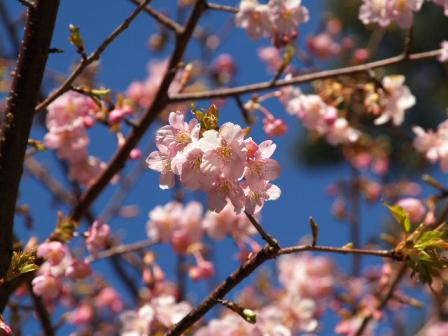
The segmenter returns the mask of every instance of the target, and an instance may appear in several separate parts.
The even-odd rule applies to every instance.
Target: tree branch
[[[0,278],[4,277],[9,267],[12,254],[13,232],[13,225],[16,199],[23,170],[23,164],[34,113],[34,108],[36,104],[46,64],[53,31],[60,0],[40,0],[35,8],[28,8],[24,37],[21,47],[12,85],[7,101],[6,111],[2,114],[0,124]]]
[[[175,76],[178,63],[182,60],[185,50],[202,13],[206,9],[204,0],[197,0],[183,33],[177,37],[175,47],[169,62],[168,67],[160,86],[151,105],[145,113],[140,123],[132,131],[124,144],[114,156],[108,166],[103,172],[86,191],[82,196],[80,201],[73,210],[71,216],[74,220],[78,220],[82,215],[91,205],[115,175],[118,172],[122,169],[131,151],[138,143],[146,131],[156,118],[161,111],[167,106],[168,101],[167,92]]]
[[[326,252],[342,254],[358,254],[375,256],[393,259],[398,261],[403,259],[393,251],[356,249],[343,248],[320,246],[302,245],[285,248],[276,251],[268,244],[254,256],[248,260],[229,276],[211,293],[205,298],[199,306],[195,308],[170,330],[164,336],[176,336],[180,335],[189,328],[202,317],[222,299],[227,293],[256,270],[260,265],[269,260],[284,254],[289,254],[307,251]]]
[[[415,61],[434,58],[440,54],[441,49],[438,49],[429,51],[411,54],[406,57],[400,55],[364,64],[346,67],[330,70],[319,71],[293,77],[286,80],[278,80],[273,83],[270,81],[236,87],[232,88],[211,90],[209,91],[186,93],[176,94],[170,95],[169,102],[174,103],[186,101],[203,100],[215,98],[224,98],[244,94],[262,91],[291,85],[304,83],[317,80],[335,77],[346,75],[350,75],[405,62],[408,61]]]
[[[130,16],[126,19],[101,43],[99,47],[86,58],[83,58],[66,80],[61,84],[61,86],[54,91],[43,101],[37,105],[36,109],[36,113],[43,111],[45,108],[60,96],[67,91],[70,90],[72,84],[87,67],[95,61],[99,59],[101,55],[116,38],[123,32],[127,29],[132,22],[151,0],[143,0],[143,2],[138,6]]]
[[[143,10],[151,16],[157,21],[165,27],[179,35],[183,33],[183,27],[173,20],[149,6],[145,6]],[[139,3],[139,0],[128,0],[136,5],[140,4]]]

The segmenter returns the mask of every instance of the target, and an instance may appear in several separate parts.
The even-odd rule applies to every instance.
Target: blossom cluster
[[[73,91],[69,91],[59,97],[52,103],[48,107],[48,113],[46,119],[46,125],[49,132],[44,136],[45,144],[48,148],[56,150],[58,156],[67,161],[68,165],[70,179],[83,185],[87,185],[105,168],[105,164],[95,157],[88,154],[88,146],[90,139],[87,130],[95,124],[95,120],[94,116],[98,108],[93,99],[87,96]]]
[[[439,125],[436,131],[431,130],[425,131],[422,127],[418,126],[413,127],[413,130],[417,137],[414,140],[414,146],[416,150],[424,155],[426,159],[433,163],[439,162],[442,172],[448,172],[448,120],[446,120]]]
[[[239,11],[236,17],[236,25],[246,30],[249,36],[254,39],[258,39],[262,37],[273,37],[277,40],[288,40],[298,36],[297,26],[309,20],[309,14],[307,9],[301,5],[301,0],[270,0],[268,4],[261,4],[256,0],[241,0]]]
[[[278,178],[280,171],[280,165],[271,157],[277,146],[268,140],[258,144],[251,138],[245,138],[246,131],[238,125],[229,122],[216,129],[204,129],[195,117],[187,123],[183,114],[179,112],[171,112],[169,116],[169,124],[159,129],[156,134],[156,145],[158,150],[150,153],[146,161],[149,168],[161,173],[160,180],[160,187],[164,189],[173,187],[175,183],[175,175],[179,176],[182,185],[192,190],[201,190],[207,192],[209,197],[208,208],[219,213],[226,205],[229,199],[238,214],[243,210],[251,213],[256,213],[261,209],[265,201],[277,199],[280,195],[280,189],[269,181]]]
[[[288,112],[293,115],[297,116],[302,122],[305,128],[316,132],[321,136],[325,137],[330,144],[335,145],[346,143],[351,143],[357,141],[360,135],[359,131],[351,127],[346,118],[338,116],[338,110],[334,107],[326,104],[319,95],[313,94],[305,95],[297,88],[288,88],[282,89],[280,99],[285,105]]]
[[[359,19],[365,24],[375,23],[383,27],[388,27],[391,23],[395,23],[402,28],[408,28],[412,26],[414,13],[420,10],[425,0],[409,0],[405,1],[401,0],[363,0],[363,4],[360,8],[359,15]],[[444,8],[444,12],[448,17],[448,1],[444,0],[428,0]]]
[[[196,259],[196,265],[190,267],[189,272],[190,277],[194,280],[198,280],[210,277],[214,274],[214,267],[212,263],[206,260],[201,252],[201,242],[205,234],[211,238],[217,240],[221,240],[227,236],[231,236],[235,240],[241,251],[241,258],[247,255],[248,247],[252,251],[258,251],[261,247],[251,238],[256,232],[246,216],[242,214],[236,214],[233,206],[229,201],[220,213],[208,211],[204,216],[202,206],[200,203],[193,201],[185,205],[175,201],[167,203],[165,206],[158,206],[149,213],[149,220],[147,226],[147,232],[150,239],[154,241],[158,241],[170,244],[176,253],[183,255],[191,254]]]
[[[66,278],[76,281],[84,279],[88,277],[93,273],[89,262],[73,256],[67,246],[61,242],[57,241],[48,241],[38,246],[36,254],[45,261],[40,268],[37,275],[32,282],[33,292],[37,295],[41,296],[47,300],[52,300],[58,297],[62,293],[63,287],[63,280]],[[105,248],[110,234],[110,227],[106,224],[98,220],[94,222],[91,228],[85,233],[86,239],[86,248],[92,255],[96,255],[98,251]]]

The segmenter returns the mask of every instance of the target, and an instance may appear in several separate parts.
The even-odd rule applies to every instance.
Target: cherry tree
[[[448,187],[443,179],[448,169],[448,121],[446,115],[430,118],[432,110],[425,109],[419,123],[420,106],[446,105],[446,95],[438,102],[416,90],[415,72],[436,91],[446,86],[448,41],[429,39],[434,46],[419,50],[420,20],[446,26],[447,0],[361,0],[328,5],[328,15],[308,0],[244,0],[221,4],[204,0],[172,1],[128,0],[130,11],[118,26],[92,50],[85,41],[90,32],[74,24],[66,24],[67,43],[78,60],[65,75],[47,66],[47,59],[65,51],[51,43],[58,13],[66,4],[57,0],[18,0],[24,13],[16,23],[6,3],[0,0],[0,16],[12,53],[0,49],[3,97],[0,128],[0,313],[0,335],[18,335],[30,325],[46,335],[64,334],[68,329],[74,335],[259,335],[282,336],[309,334],[374,335],[379,334],[448,335],[446,287],[448,238],[446,224]],[[342,179],[326,170],[333,180],[325,192],[333,201],[332,209],[321,208],[350,227],[344,246],[320,244],[324,229],[318,214],[299,207],[277,215],[289,236],[297,237],[295,244],[286,245],[272,233],[263,213],[265,207],[273,210],[291,185],[280,180],[284,163],[278,157],[284,135],[293,130],[292,121],[301,125],[301,158],[311,175],[313,167],[306,157],[312,153],[324,167],[336,162],[349,168],[349,176]],[[128,29],[142,16],[156,24],[147,44],[151,51],[145,79],[126,83],[127,89],[119,90],[99,81],[98,74],[105,53],[118,38],[132,39]],[[138,224],[148,236],[126,244],[112,222],[118,217],[138,218],[136,206],[123,206],[125,199],[142,180],[142,174],[157,176],[160,182],[146,185],[147,197],[161,193],[173,196],[170,201],[150,207],[146,199],[140,200],[138,208],[149,216]],[[50,235],[39,234],[31,228],[45,225],[33,209],[39,208],[39,195],[32,195],[30,204],[23,203],[27,180],[21,178],[24,171],[38,181],[43,192],[49,192],[56,201],[45,210],[53,219]],[[238,72],[245,71],[241,53],[249,53],[263,63],[266,81],[238,85]],[[379,224],[360,212],[365,205],[377,206],[387,222],[367,244],[360,229]],[[227,254],[223,241],[231,241],[238,267],[228,275],[219,274],[216,254]],[[115,151],[109,158],[95,150],[102,129]],[[293,219],[300,212],[308,216],[307,237],[298,238]],[[177,261],[177,275],[166,268],[165,255],[156,251],[162,245]],[[226,40],[238,35],[245,40],[244,50],[226,49]],[[209,289],[204,297],[197,298],[187,289],[192,282]],[[217,29],[209,15],[219,14],[228,24]],[[302,33],[316,16],[320,26],[307,36]],[[108,259],[112,267],[105,276],[96,265]],[[63,174],[53,174],[44,164],[48,157]],[[406,323],[412,314],[419,314],[420,323]],[[421,64],[431,64],[433,71],[419,71]],[[344,267],[339,260],[348,260],[351,267]],[[106,7],[101,20],[108,20]],[[106,205],[98,198],[110,198]],[[399,46],[399,54],[389,53]],[[369,36],[368,43],[358,36]],[[407,168],[413,173],[400,174]]]

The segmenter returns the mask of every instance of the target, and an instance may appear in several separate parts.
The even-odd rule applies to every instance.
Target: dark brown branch
[[[55,335],[55,329],[53,328],[50,315],[43,302],[41,297],[33,293],[31,282],[27,283],[28,291],[29,292],[33,302],[34,308],[34,309],[42,327],[45,336],[51,336]]]
[[[258,221],[250,214],[246,211],[244,211],[245,214],[248,219],[258,232],[263,239],[264,240],[273,248],[276,250],[280,250],[280,247],[277,240],[272,237],[269,233],[267,233]]]
[[[144,11],[154,18],[157,21],[165,27],[173,31],[177,34],[181,34],[183,31],[183,27],[173,20],[158,11],[153,8],[149,6],[145,6]],[[139,0],[128,0],[131,2],[137,5],[139,4]]]
[[[74,82],[88,66],[99,59],[101,55],[116,38],[123,32],[127,29],[132,22],[144,8],[151,0],[144,0],[135,11],[126,19],[101,43],[99,47],[86,58],[83,58],[66,80],[50,95],[43,101],[37,105],[36,109],[36,113],[43,111],[45,108],[61,95],[69,90]]]
[[[387,258],[394,260],[401,260],[401,257],[393,251],[356,249],[343,248],[319,246],[302,245],[285,248],[275,251],[271,246],[267,245],[254,256],[247,261],[228,277],[211,293],[205,298],[199,306],[195,308],[170,330],[164,335],[171,336],[183,335],[181,334],[189,328],[202,317],[222,299],[226,294],[243,280],[255,271],[256,268],[269,260],[284,254],[289,254],[307,251],[325,252],[345,254],[358,254],[375,256]]]
[[[73,210],[71,217],[77,221],[95,200],[112,179],[123,167],[131,151],[138,143],[146,131],[156,118],[161,111],[167,106],[168,101],[167,92],[176,74],[176,69],[184,54],[185,50],[202,13],[205,9],[205,2],[202,0],[197,0],[183,33],[177,37],[174,50],[170,59],[168,67],[157,93],[152,104],[145,113],[139,125],[133,129],[125,143],[114,156],[108,166],[103,172],[86,191],[78,204]]]
[[[330,70],[320,71],[293,77],[289,79],[279,80],[272,85],[271,81],[237,87],[233,88],[221,89],[199,92],[176,94],[171,95],[169,98],[170,103],[187,101],[202,100],[214,98],[224,98],[239,95],[267,90],[291,85],[304,83],[317,80],[359,73],[400,63],[407,61],[415,61],[433,58],[437,57],[440,53],[440,49],[424,52],[411,54],[406,57],[400,55],[364,64]]]
[[[20,182],[23,170],[23,164],[34,113],[34,108],[36,104],[46,64],[53,31],[60,0],[41,0],[35,8],[28,8],[24,39],[21,45],[18,62],[15,71],[11,90],[7,99],[7,106],[5,112],[1,115],[0,128],[0,278],[4,277],[9,267],[12,254],[14,211]]]

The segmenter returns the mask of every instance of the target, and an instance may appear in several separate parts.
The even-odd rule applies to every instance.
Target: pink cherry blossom
[[[297,27],[301,24],[307,22],[309,19],[309,14],[307,8],[301,5],[301,0],[270,0],[268,5],[271,11],[271,15],[273,24],[277,33],[283,34],[289,36],[294,36],[297,32]]]
[[[81,303],[83,304],[78,305],[73,311],[69,312],[66,316],[67,321],[72,324],[77,325],[81,325],[90,323],[93,320],[94,316],[94,309],[91,304],[85,303]]]
[[[133,148],[135,149],[132,149],[129,155],[129,158],[132,160],[139,160],[141,159],[143,154],[142,155],[142,151],[138,148]]]
[[[89,277],[92,273],[92,269],[90,263],[86,262],[85,260],[73,259],[71,265],[66,269],[65,274],[68,277],[74,280],[80,280]]]
[[[319,58],[323,59],[327,59],[335,56],[339,54],[341,50],[341,46],[335,41],[329,33],[325,32],[312,36],[307,39],[307,45],[312,54]]]
[[[41,296],[45,299],[50,300],[56,298],[60,294],[62,287],[62,283],[60,279],[52,275],[45,273],[46,274],[41,274],[37,276],[32,280],[32,284],[33,292],[37,295]]]
[[[274,200],[278,199],[281,195],[281,191],[279,187],[265,181],[262,185],[258,184],[250,186],[243,184],[245,196],[245,209],[248,213],[253,214],[259,212],[263,206],[265,201]]]
[[[103,172],[107,165],[94,156],[87,156],[82,159],[75,162],[71,162],[68,175],[70,180],[75,181],[79,183],[84,186],[88,186]]]
[[[288,128],[286,123],[281,119],[275,118],[264,118],[263,121],[263,128],[266,134],[270,137],[282,136],[286,133]]]
[[[156,136],[156,143],[158,147],[162,146],[167,148],[174,155],[180,150],[184,148],[193,141],[198,140],[199,136],[200,126],[196,119],[192,119],[188,124],[184,120],[184,115],[180,112],[173,112],[169,114],[169,125],[164,126],[157,131]]]
[[[85,95],[72,91],[68,91],[59,97],[48,106],[48,112],[46,118],[46,125],[49,130],[55,128],[67,126],[73,124],[78,119],[82,119],[90,114],[94,114],[98,109],[98,108],[93,99]]]
[[[423,153],[428,160],[432,163],[440,162],[440,165],[443,172],[448,172],[448,143],[447,139],[448,133],[448,122],[444,121],[443,123],[439,124],[437,131],[435,132],[431,130],[427,131],[427,132],[420,127],[417,126],[413,128],[414,133],[416,134],[416,138],[414,140],[414,146],[418,152]]]
[[[204,259],[202,255],[198,253],[197,253],[193,256],[195,256],[197,263],[197,265],[192,266],[189,270],[189,275],[192,280],[197,281],[204,279],[207,279],[215,275],[215,269],[213,263]]]
[[[288,292],[295,293],[300,296],[315,299],[323,298],[333,291],[336,279],[335,268],[333,264],[328,258],[322,257],[313,257],[307,254],[300,255],[292,255],[282,256],[279,260],[277,264],[279,271],[279,280]]]
[[[69,124],[52,127],[48,133],[44,137],[45,144],[48,148],[56,150],[59,157],[70,161],[71,162],[77,162],[83,159],[87,156],[87,147],[90,141],[89,137],[85,129],[83,119],[79,118]]]
[[[172,188],[175,183],[175,176],[172,169],[171,162],[172,158],[174,157],[173,153],[169,151],[168,147],[162,145],[158,145],[159,150],[151,152],[145,161],[150,169],[157,171],[161,173],[160,177],[160,181],[159,185],[161,189],[165,189]]]
[[[222,174],[223,176],[233,180],[239,178],[243,175],[245,159],[244,132],[240,126],[229,122],[221,126],[219,131],[211,130],[204,132],[203,136],[198,142],[198,147],[204,151],[204,155],[201,166],[201,170],[207,174],[218,176]]]
[[[244,193],[242,188],[240,184],[226,178],[222,177],[218,177],[213,184],[209,187],[208,192],[208,209],[219,213],[227,204],[227,200],[230,200],[237,214],[243,209],[244,205]]]
[[[270,14],[270,8],[266,5],[261,4],[256,0],[242,0],[240,3],[239,11],[236,16],[236,25],[246,30],[249,36],[254,39],[258,39],[262,37],[270,37],[273,29]]]
[[[68,252],[66,247],[60,242],[56,241],[50,241],[44,243],[39,246],[36,253],[38,257],[45,259],[50,265],[55,266],[59,264],[64,258]]]
[[[269,72],[275,74],[283,63],[283,59],[280,53],[279,49],[271,46],[267,47],[265,47],[258,49],[258,56],[261,60],[267,64]]]
[[[405,77],[401,75],[396,75],[392,76],[387,76],[383,78],[382,84],[386,92],[383,98],[383,107],[381,116],[374,120],[376,125],[384,124],[391,120],[394,125],[400,125],[403,123],[406,110],[415,105],[416,100],[406,85],[404,85]]]
[[[95,298],[95,305],[100,308],[104,307],[105,308],[109,308],[112,312],[116,313],[121,311],[123,308],[123,304],[120,296],[116,290],[111,287],[104,287]]]
[[[393,22],[397,23],[401,28],[408,28],[412,25],[413,19],[413,13],[419,11],[424,1],[422,0],[363,0],[363,4],[360,8],[359,15],[359,19],[365,24],[376,23],[383,27],[390,25]]]
[[[395,204],[403,208],[409,215],[411,222],[416,223],[418,223],[423,220],[423,218],[426,212],[425,206],[423,204],[419,199],[413,198],[405,198],[400,200]]]
[[[100,251],[106,248],[110,236],[111,230],[109,225],[100,220],[95,220],[90,229],[85,233],[86,239],[86,244],[87,248],[92,255],[96,255]]]
[[[230,235],[236,240],[241,242],[247,239],[247,238],[256,234],[256,230],[244,214],[236,214],[233,206],[229,201],[221,212],[217,213],[212,211],[207,212],[203,222],[203,226],[208,236],[216,240],[221,240]]]

